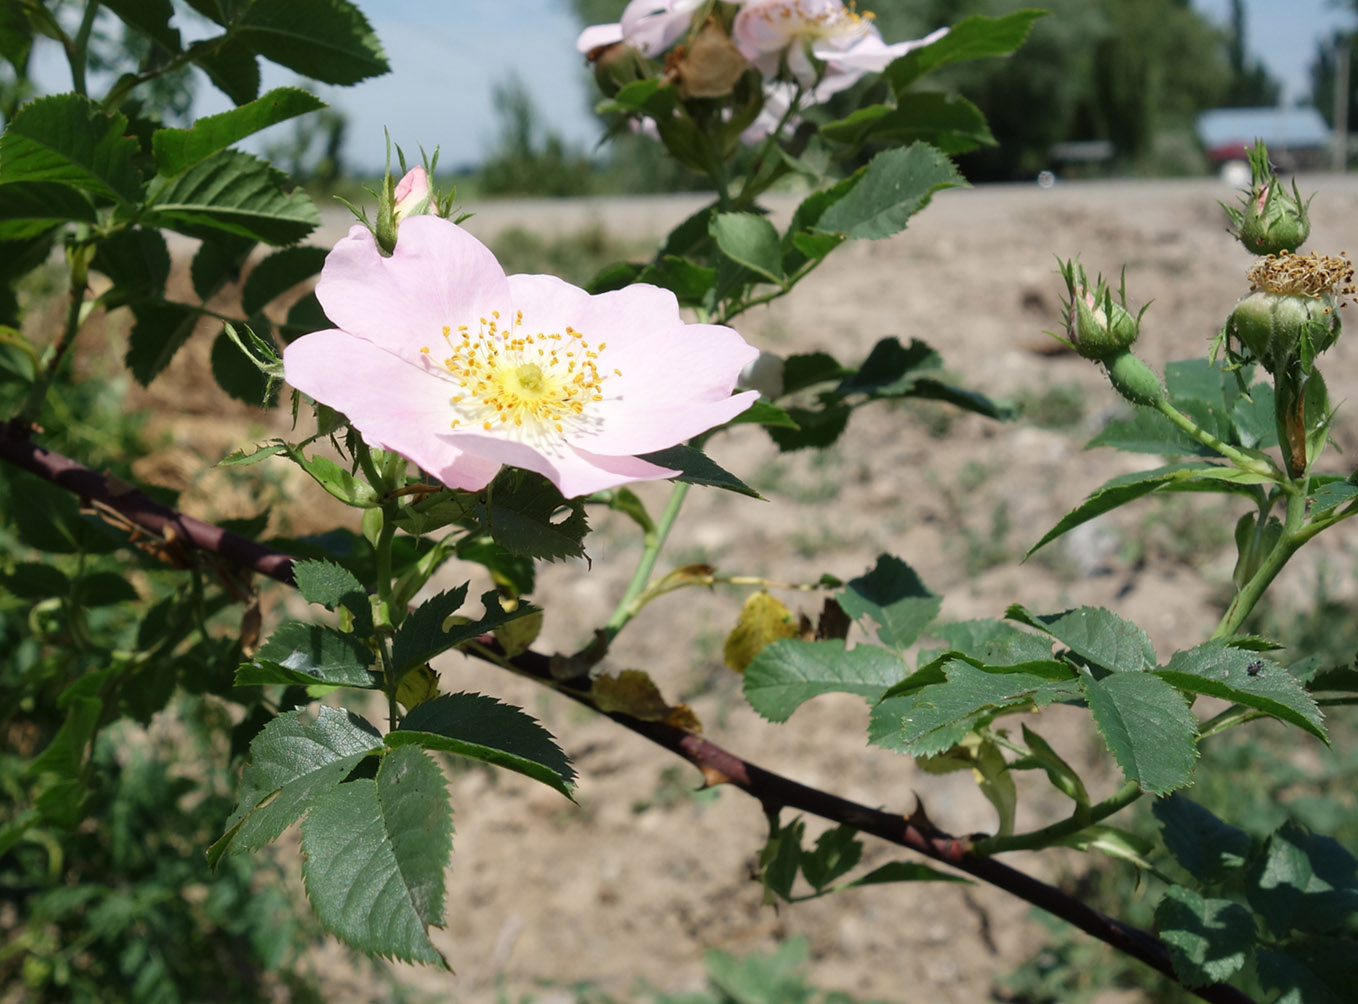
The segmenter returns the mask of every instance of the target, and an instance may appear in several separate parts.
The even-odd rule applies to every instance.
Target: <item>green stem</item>
[[[1075,834],[1130,805],[1142,795],[1142,789],[1137,781],[1128,781],[1108,798],[1055,824],[1023,834],[979,838],[972,843],[972,851],[979,855],[987,856],[1008,851],[1042,849],[1068,836]]]
[[[1290,558],[1313,533],[1304,525],[1306,501],[1304,492],[1295,490],[1288,497],[1283,532],[1269,554],[1265,557],[1249,580],[1239,589],[1209,640],[1224,640],[1236,634],[1262,595]]]
[[[610,618],[602,630],[607,640],[611,641],[637,612],[640,608],[636,601],[641,597],[649,580],[660,552],[679,513],[689,488],[686,482],[677,482],[665,507],[652,531],[646,535],[642,554],[627,588]]]
[[[1175,425],[1191,437],[1231,461],[1240,469],[1274,479],[1279,477],[1279,471],[1266,460],[1249,456],[1219,439],[1200,427],[1166,400],[1160,399],[1153,405]]]
[[[92,248],[82,245],[68,250],[68,261],[71,265],[65,326],[57,339],[46,352],[43,365],[30,389],[19,416],[27,423],[36,423],[41,413],[49,390],[63,361],[75,339],[84,318],[85,297],[88,281],[88,260],[92,255]]]
[[[87,94],[85,67],[88,55],[88,43],[100,4],[95,0],[91,0],[86,5],[83,17],[74,39],[63,43],[71,70],[73,91],[82,96]]]

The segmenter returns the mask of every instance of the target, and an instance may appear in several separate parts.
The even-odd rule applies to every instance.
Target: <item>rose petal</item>
[[[463,452],[438,435],[449,426],[448,398],[453,385],[367,341],[337,330],[327,330],[302,336],[284,349],[285,378],[291,385],[319,401],[330,403],[342,412],[370,445],[399,453],[450,487],[479,490],[493,478],[499,466]]]
[[[315,291],[327,316],[340,329],[415,361],[421,347],[439,345],[443,326],[475,325],[494,310],[509,310],[508,286],[502,269],[490,251],[465,230],[436,216],[415,216],[401,223],[396,249],[390,257],[381,256],[371,232],[356,224],[328,255]]]
[[[573,498],[637,481],[667,478],[681,473],[631,456],[602,456],[568,446],[548,456],[524,444],[489,436],[470,433],[451,433],[446,438],[460,449],[490,462],[501,463],[539,473],[551,480],[566,498]]]

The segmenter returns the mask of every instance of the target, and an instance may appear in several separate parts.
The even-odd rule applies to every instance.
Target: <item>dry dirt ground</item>
[[[944,618],[998,617],[1013,600],[1045,613],[1084,603],[1105,605],[1145,626],[1162,656],[1205,639],[1220,615],[1236,509],[1215,501],[1149,500],[1094,523],[1023,564],[1022,555],[1062,514],[1108,478],[1163,461],[1082,446],[1104,422],[1125,412],[1096,366],[1052,350],[1062,288],[1053,257],[1079,255],[1088,270],[1115,274],[1125,263],[1132,304],[1150,300],[1140,352],[1153,365],[1202,355],[1245,285],[1250,256],[1226,234],[1217,199],[1235,199],[1223,183],[1197,181],[996,187],[943,193],[897,238],[846,246],[787,300],[753,311],[737,324],[748,340],[778,353],[823,349],[855,365],[883,335],[925,339],[939,350],[956,382],[1028,404],[1029,416],[1005,425],[935,407],[870,407],[856,414],[840,444],[825,454],[779,455],[759,430],[743,427],[710,444],[714,458],[764,493],[765,502],[705,489],[693,492],[658,570],[701,559],[730,574],[760,575],[791,583],[861,574],[884,551],[906,559],[944,600]],[[457,848],[448,882],[448,925],[433,935],[457,975],[397,966],[400,982],[449,1002],[573,1001],[573,994],[540,981],[587,982],[626,1000],[641,980],[669,993],[702,986],[704,949],[763,950],[796,933],[810,939],[813,983],[886,1001],[974,1002],[987,999],[996,978],[1030,956],[1047,936],[1022,904],[986,887],[928,883],[874,887],[778,909],[764,906],[751,869],[766,832],[759,806],[733,789],[694,799],[698,774],[662,750],[527,683],[454,655],[436,664],[445,690],[476,689],[524,705],[555,733],[581,772],[577,804],[515,775],[470,768],[451,772]],[[865,746],[866,707],[854,698],[821,697],[780,727],[762,721],[742,702],[738,678],[721,666],[721,646],[746,590],[674,592],[646,609],[617,640],[605,668],[646,668],[670,698],[690,701],[710,738],[762,765],[866,803],[908,812],[917,794],[937,824],[958,833],[990,829],[994,814],[965,775],[927,776],[905,759]],[[589,545],[592,560],[545,567],[535,597],[548,611],[540,648],[570,652],[607,616],[630,574],[639,545],[630,523],[601,513]],[[691,199],[662,199],[478,205],[468,228],[488,241],[509,225],[560,236],[596,224],[621,241],[651,241],[697,207]],[[256,436],[270,421],[201,397],[195,409],[164,426],[175,445],[157,473],[174,481]],[[1338,253],[1358,228],[1358,181],[1318,175],[1301,181],[1317,195],[1312,249]],[[1274,590],[1293,603],[1326,576],[1331,594],[1350,595],[1355,537],[1340,531],[1321,556],[1289,570]],[[1095,798],[1117,784],[1079,714],[1044,711],[1038,727],[1071,760],[1088,766]],[[1349,335],[1332,350],[1326,368],[1333,397],[1343,400],[1358,377],[1358,346]],[[1048,822],[1060,807],[1035,784],[1021,788],[1020,828]],[[184,502],[197,515],[229,515],[230,497],[199,480]],[[373,998],[379,991],[327,963],[333,1000]],[[1084,862],[1018,857],[1012,862],[1052,880],[1068,880]],[[302,485],[293,502],[338,520],[351,518]],[[1341,446],[1358,444],[1358,416],[1345,407],[1334,432]],[[786,603],[814,614],[822,601],[814,594],[780,591]],[[869,840],[866,864],[908,857]],[[667,487],[651,484],[640,493],[657,512]],[[318,240],[331,240],[344,226],[337,219]]]

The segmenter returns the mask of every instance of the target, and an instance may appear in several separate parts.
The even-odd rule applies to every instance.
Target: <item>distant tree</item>
[[[483,163],[480,184],[481,192],[497,195],[517,194],[558,197],[586,194],[590,189],[593,166],[585,155],[569,148],[560,135],[546,127],[526,86],[518,75],[512,75],[495,86],[492,99],[500,130],[495,147]]]
[[[1310,66],[1311,102],[1318,109],[1329,125],[1335,126],[1335,105],[1338,52],[1347,48],[1349,59],[1348,108],[1347,125],[1350,132],[1358,131],[1358,75],[1353,71],[1358,61],[1358,23],[1346,30],[1335,31],[1327,38],[1320,40]],[[1358,21],[1358,0],[1348,0],[1343,5],[1353,11]]]
[[[1272,106],[1278,103],[1281,89],[1279,83],[1258,60],[1248,56],[1245,9],[1243,0],[1232,0],[1231,23],[1227,43],[1227,47],[1231,76],[1229,85],[1221,100],[1221,105],[1228,107],[1251,107]]]

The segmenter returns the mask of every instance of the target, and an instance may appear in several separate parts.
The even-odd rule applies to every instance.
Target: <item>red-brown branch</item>
[[[864,806],[766,770],[691,732],[662,723],[644,721],[616,712],[607,715],[626,728],[688,760],[710,778],[716,776],[755,797],[767,811],[785,807],[802,810],[915,851],[997,887],[1064,920],[1177,982],[1166,946],[1153,934],[1123,923],[1091,907],[1059,889],[991,858],[970,853],[968,839],[952,836],[904,816]],[[147,533],[188,544],[219,559],[291,585],[293,558],[163,505],[144,494],[31,442],[22,426],[0,426],[0,457],[115,513]],[[508,663],[516,672],[549,685],[596,711],[586,689],[561,682],[551,674],[549,656],[531,651],[505,660],[490,638],[482,638],[484,650],[468,652],[497,664]],[[1218,1004],[1254,1004],[1248,996],[1228,985],[1219,983],[1193,990],[1201,999]]]

